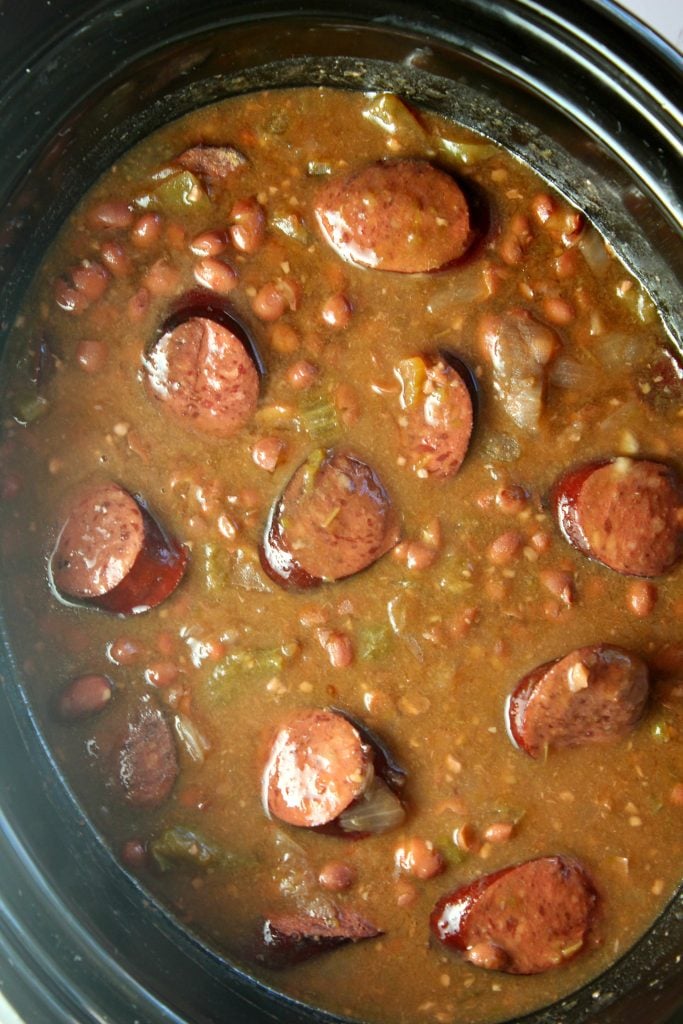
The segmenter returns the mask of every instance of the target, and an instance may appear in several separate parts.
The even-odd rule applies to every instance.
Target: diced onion
[[[550,370],[549,379],[550,383],[557,387],[570,389],[589,385],[594,373],[585,365],[569,357],[559,356]]]
[[[582,232],[578,245],[591,271],[598,276],[603,276],[607,271],[610,258],[603,239],[596,229],[589,227]]]
[[[363,796],[340,815],[338,821],[341,828],[346,832],[378,834],[389,830],[401,824],[405,817],[405,810],[397,797],[381,780],[375,779]]]
[[[174,722],[176,733],[184,748],[191,759],[199,764],[203,763],[206,753],[210,747],[209,743],[189,717],[181,713],[175,716]]]

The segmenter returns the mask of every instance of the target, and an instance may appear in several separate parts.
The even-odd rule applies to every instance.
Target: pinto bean
[[[445,868],[445,863],[442,856],[431,841],[425,840],[420,837],[412,837],[394,851],[394,859],[396,867],[422,880],[430,879],[441,873]]]
[[[202,259],[195,265],[194,272],[195,279],[200,285],[221,295],[225,295],[231,292],[236,286],[238,282],[238,276],[234,269],[224,262],[208,255]]]
[[[319,883],[323,888],[333,892],[340,892],[349,889],[354,883],[356,879],[356,873],[353,867],[345,862],[341,861],[332,861],[326,863],[321,869],[318,876]]]
[[[321,316],[324,322],[330,327],[336,329],[342,329],[348,326],[351,320],[353,311],[352,306],[348,298],[342,293],[335,293],[326,300],[321,309]]]
[[[97,340],[85,340],[80,341],[76,349],[76,360],[78,364],[86,373],[93,374],[99,373],[103,369],[108,357],[108,347],[104,342]]]
[[[233,206],[230,212],[230,219],[229,236],[235,248],[246,254],[253,254],[262,246],[265,237],[266,221],[263,209],[255,198],[238,200]]]
[[[262,437],[252,446],[252,457],[255,464],[268,472],[272,473],[278,465],[281,456],[285,448],[285,442],[281,439],[277,437]]]
[[[131,239],[134,245],[141,249],[147,249],[157,244],[161,237],[162,223],[160,215],[153,213],[146,213],[139,217],[133,226],[131,233]]]

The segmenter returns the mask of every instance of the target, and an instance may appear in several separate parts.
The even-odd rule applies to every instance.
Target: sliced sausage
[[[460,188],[448,174],[421,160],[403,160],[367,166],[346,176],[332,179],[317,194],[315,213],[323,235],[343,259],[373,269],[406,273],[419,273],[440,269],[463,255],[470,241],[470,220],[467,202]]]
[[[183,576],[187,561],[187,550],[165,533],[140,500],[116,484],[109,482],[91,486],[73,507],[61,531],[50,562],[51,575],[56,590],[65,597],[92,604],[111,612],[122,614],[136,614],[155,607],[175,590]]]
[[[263,569],[282,586],[306,587],[350,576],[369,566],[396,544],[399,534],[396,516],[385,489],[372,469],[357,457],[339,452],[317,450],[297,469],[273,508],[266,528],[261,554]]]
[[[250,420],[256,409],[259,391],[259,377],[257,367],[242,341],[226,326],[206,316],[192,316],[163,333],[144,360],[145,376],[148,394],[163,404],[164,408],[184,425],[220,437],[227,437],[237,432]]]
[[[177,752],[171,729],[161,710],[147,703],[128,721],[126,733],[118,752],[118,779],[128,802],[137,807],[148,808],[157,806],[164,802],[171,793],[178,774],[178,761]]]
[[[274,968],[286,967],[346,944],[376,937],[383,934],[378,928],[355,911],[330,905],[327,912],[279,914],[267,918],[264,923],[257,958],[267,966]]]
[[[239,170],[248,164],[248,160],[242,153],[232,146],[228,145],[214,145],[200,144],[186,150],[175,158],[175,162],[185,169],[201,177],[217,179],[229,179]]]
[[[538,667],[521,681],[508,701],[507,714],[510,734],[519,747],[534,757],[538,757],[546,747],[572,747],[594,742],[607,742],[624,737],[633,729],[642,716],[649,693],[648,668],[640,658],[618,647],[603,644],[580,648],[555,661]]]
[[[399,363],[397,373],[402,382],[401,404],[404,411],[401,420],[402,446],[413,468],[421,474],[443,478],[457,474],[468,450],[474,423],[473,378],[466,367],[449,352],[412,357]]]
[[[432,933],[445,945],[463,951],[466,960],[484,968],[525,975],[539,973],[570,960],[584,947],[597,905],[597,894],[586,872],[577,861],[561,856],[549,856],[533,860],[495,872],[444,896],[436,905],[431,916]]]
[[[677,562],[683,553],[683,481],[673,469],[660,462],[623,458],[594,462],[569,471],[558,480],[551,493],[551,500],[558,523],[566,539],[580,551],[622,574],[650,577],[663,574]]]
[[[294,713],[280,726],[271,746],[263,777],[264,806],[268,813],[292,825],[311,827],[321,826],[333,821],[366,790],[373,777],[372,753],[352,724],[342,715],[328,710],[312,709]]]

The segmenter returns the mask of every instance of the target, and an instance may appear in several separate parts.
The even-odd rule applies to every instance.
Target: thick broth
[[[683,569],[679,566],[650,582],[618,574],[571,548],[547,508],[548,489],[566,468],[592,459],[632,455],[678,464],[682,440],[681,377],[649,299],[588,225],[527,168],[481,138],[425,112],[418,122],[399,100],[312,89],[245,96],[198,111],[154,134],[113,167],[82,202],[48,254],[11,338],[2,450],[4,602],[33,703],[69,781],[118,857],[189,926],[214,947],[290,995],[327,1009],[374,1021],[498,1022],[552,1001],[592,979],[640,936],[674,893],[683,865],[681,712],[683,692]],[[592,876],[602,902],[591,945],[568,963],[532,978],[481,970],[429,940],[429,914],[439,895],[500,867],[553,852],[578,857]],[[291,708],[341,706],[378,731],[408,772],[404,825],[357,841],[289,827],[263,814],[260,778],[273,731]],[[311,207],[325,179],[388,157],[433,158],[459,179],[474,211],[476,238],[466,258],[432,275],[384,273],[346,263],[321,237]],[[355,576],[308,591],[283,590],[262,572],[257,553],[269,510],[297,466],[315,449],[339,443],[377,470],[399,514],[404,546]],[[157,609],[125,619],[63,602],[49,586],[46,565],[74,493],[90,479],[113,480],[144,497],[166,528],[189,548],[189,570],[176,592]],[[209,281],[248,327],[265,366],[257,415],[236,436],[223,440],[182,428],[144,389],[141,360],[180,297]],[[509,742],[504,717],[505,698],[528,671],[579,646],[614,643],[645,657],[653,675],[652,696],[644,718],[627,739],[528,757]],[[425,479],[406,463],[400,439],[399,360],[448,347],[470,366],[478,379],[478,419],[469,452],[457,476]],[[561,342],[538,430],[521,429],[509,415],[477,337],[482,317],[523,307],[556,332]],[[360,911],[385,933],[275,973],[254,961],[260,919],[328,899]],[[111,761],[124,724],[141,701],[152,699],[177,723],[181,772],[170,799],[151,811],[128,807]],[[162,192],[176,155],[199,142],[235,146],[250,162],[224,181],[201,178]],[[96,717],[64,724],[53,704],[71,677],[102,672],[114,682],[113,698]],[[202,868],[196,850],[161,872],[148,845],[174,825],[191,830],[219,852]],[[265,236],[254,252],[239,251],[225,233],[235,201],[256,196],[267,217]],[[423,880],[395,866],[395,851],[413,836],[432,843],[444,861],[444,872]],[[69,274],[83,259],[104,265],[103,247],[118,245],[102,290],[93,277],[79,291]],[[354,884],[332,897],[317,879],[329,862],[350,864]],[[134,213],[120,228],[97,225],[97,211],[110,201],[128,204]],[[273,472],[256,465],[251,450],[264,436],[283,443]],[[289,283],[282,313],[273,318],[264,284]],[[208,274],[196,240],[214,231]],[[504,843],[486,838],[496,823],[513,826]],[[25,358],[42,345],[44,367]]]

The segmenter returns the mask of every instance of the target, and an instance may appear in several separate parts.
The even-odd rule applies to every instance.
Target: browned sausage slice
[[[618,458],[610,461],[594,462],[570,471],[560,478],[552,490],[551,499],[559,525],[567,540],[583,553],[624,574],[650,577],[660,575],[672,567],[683,554],[683,482],[672,468],[654,461]]]
[[[363,743],[356,728],[342,714],[320,709],[312,709],[294,713],[280,727],[271,746],[263,777],[264,805],[269,813],[292,825],[311,827],[322,826],[334,820],[355,800],[363,794],[373,777],[371,748]]]
[[[148,808],[158,806],[166,800],[172,791],[178,772],[177,750],[170,727],[161,710],[150,705],[144,705],[135,716],[129,720],[126,734],[118,752],[118,778],[128,802],[140,808]]]
[[[302,587],[317,585],[323,581],[338,580],[352,575],[369,566],[396,544],[399,536],[397,521],[390,499],[374,471],[357,457],[339,452],[317,450],[296,470],[273,509],[266,528],[261,555],[263,568],[279,585]]]
[[[420,273],[439,269],[463,256],[470,239],[470,220],[467,202],[460,188],[450,176],[425,161],[403,160],[398,162],[373,164],[344,177],[334,178],[322,188],[317,197],[315,211],[323,235],[343,259],[374,269],[407,273]]]
[[[115,613],[136,614],[156,606],[173,592],[183,577],[187,561],[187,551],[164,532],[142,503],[115,483],[104,483],[91,486],[73,507],[60,533],[50,564],[52,579],[58,592],[65,597],[86,602]]]
[[[185,169],[199,176],[218,179],[229,179],[234,173],[247,165],[248,160],[242,153],[232,146],[228,145],[221,146],[215,145],[200,144],[186,150],[175,158],[175,162]]]
[[[448,352],[415,356],[401,361],[397,369],[397,374],[402,383],[401,405],[404,411],[401,419],[402,445],[414,469],[422,476],[448,477],[458,473],[468,449],[474,424],[474,410],[472,397],[473,379],[464,365]]]
[[[444,896],[436,905],[430,918],[433,934],[445,945],[463,951],[466,959],[478,966],[514,974],[535,974],[560,965],[573,957],[584,947],[597,904],[597,895],[583,867],[576,861],[560,856],[551,856],[536,859],[495,872]]]
[[[257,406],[259,387],[259,377],[256,365],[241,340],[226,326],[207,317],[195,316],[180,323],[162,335],[148,354],[144,362],[147,388],[151,396],[161,402],[166,410],[184,425],[216,436],[227,437],[237,432],[250,420]]]
[[[312,914],[300,913],[273,915],[264,922],[262,934],[262,948],[257,955],[259,959],[271,968],[285,967],[346,944],[376,937],[383,934],[378,928],[355,911],[330,905],[329,912],[323,916],[319,913]]]
[[[594,742],[608,742],[625,736],[633,729],[643,714],[649,691],[648,668],[640,658],[618,647],[598,644],[574,650],[559,660],[540,666],[522,680],[509,699],[507,711],[509,731],[517,745],[532,756],[537,757],[548,747],[571,747]]]

